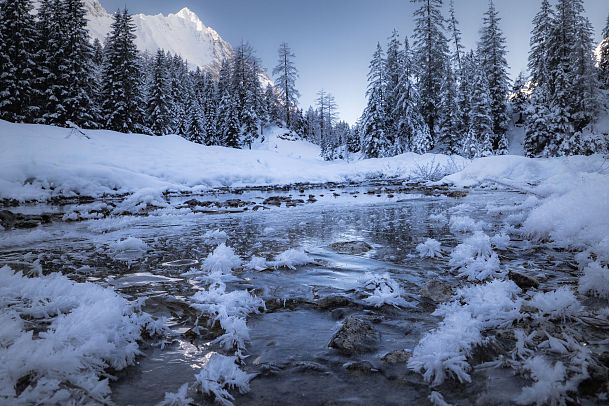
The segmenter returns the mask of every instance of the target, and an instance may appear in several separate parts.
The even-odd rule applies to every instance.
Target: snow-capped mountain
[[[163,49],[172,53],[179,55],[188,61],[190,65],[216,70],[221,62],[232,54],[232,47],[213,29],[205,25],[196,14],[185,7],[175,14],[163,15],[151,15],[137,14],[132,17],[136,28],[136,44],[141,51],[155,52],[159,49]],[[92,38],[96,38],[103,42],[105,38],[110,31],[113,20],[112,14],[105,10],[98,0],[85,0],[85,6],[87,10],[88,25]]]

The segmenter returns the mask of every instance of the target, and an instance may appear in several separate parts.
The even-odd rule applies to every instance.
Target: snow
[[[204,24],[196,14],[186,7],[174,14],[164,15],[160,14],[154,15],[134,14],[133,19],[136,37],[135,42],[138,49],[153,54],[159,49],[163,49],[174,54],[178,54],[192,65],[203,68],[208,67],[213,68],[232,55],[232,48],[216,31]],[[88,27],[93,39],[99,39],[102,43],[110,31],[113,20],[113,16],[105,10],[98,0],[85,0],[85,7],[87,11]]]
[[[34,404],[43,399],[50,404],[88,403],[92,399],[99,403],[108,403],[110,392],[108,379],[100,379],[105,368],[122,369],[132,364],[139,353],[138,344],[141,329],[145,326],[144,318],[137,314],[129,302],[111,290],[92,283],[75,283],[58,273],[29,279],[7,267],[2,267],[0,273],[0,396],[12,404]],[[18,396],[14,389],[17,381],[28,375],[33,377],[31,384]],[[43,328],[41,332],[35,336],[32,327],[38,324]]]
[[[531,376],[535,382],[532,386],[524,388],[522,392],[515,400],[518,404],[526,405],[533,404],[539,405],[548,404],[554,405],[564,404],[563,396],[568,388],[563,384],[566,377],[566,369],[563,363],[557,362],[552,366],[543,356],[536,356],[525,361],[525,368],[529,371]]]
[[[304,249],[289,249],[276,256],[274,260],[269,262],[268,265],[275,268],[288,268],[292,270],[295,270],[297,266],[305,265],[314,262],[312,257],[305,253]]]
[[[165,394],[165,399],[155,406],[188,406],[194,402],[194,399],[188,397],[188,384],[183,384],[176,393],[169,392]]]
[[[225,406],[232,406],[234,398],[228,391],[228,389],[238,389],[241,394],[246,393],[250,390],[249,383],[254,376],[241,370],[236,363],[236,357],[226,356],[213,352],[205,355],[204,365],[200,372],[195,376],[204,393],[212,394],[216,397],[216,401]]]
[[[344,161],[324,162],[320,156],[319,147],[305,141],[289,141],[276,138],[284,131],[278,128],[265,130],[266,141],[254,146],[254,150],[240,150],[221,147],[209,147],[191,143],[178,136],[155,137],[132,134],[128,135],[109,131],[86,131],[89,138],[69,136],[73,130],[49,126],[16,124],[0,121],[0,143],[4,146],[0,151],[0,198],[11,198],[21,200],[42,200],[59,195],[87,195],[96,197],[138,192],[115,210],[137,213],[149,204],[162,207],[166,204],[162,194],[165,191],[204,191],[215,187],[288,184],[302,182],[322,183],[327,182],[360,181],[381,176],[408,179],[413,176],[418,166],[431,162],[448,162],[454,158],[442,155],[427,154],[422,156],[410,153],[391,158],[364,160],[349,163]],[[458,159],[463,165],[466,160]]]
[[[115,252],[136,251],[146,251],[150,248],[144,241],[138,238],[132,237],[128,237],[128,238],[114,242],[109,244],[110,249]]]

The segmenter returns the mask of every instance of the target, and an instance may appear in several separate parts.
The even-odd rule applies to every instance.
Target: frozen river
[[[242,369],[255,375],[246,394],[233,393],[236,404],[256,405],[291,404],[427,404],[431,389],[420,374],[408,369],[408,359],[420,340],[443,320],[432,314],[439,304],[450,299],[456,288],[471,284],[449,265],[450,254],[464,239],[451,225],[451,217],[468,217],[490,236],[505,235],[509,238],[498,254],[503,274],[513,271],[529,275],[541,283],[541,292],[575,283],[575,253],[557,249],[544,241],[529,242],[517,231],[528,196],[513,191],[471,190],[464,193],[391,183],[381,184],[307,186],[275,190],[234,190],[199,196],[166,196],[165,203],[126,209],[140,214],[110,214],[124,203],[115,201],[12,208],[27,215],[45,212],[64,219],[29,230],[7,231],[0,241],[0,264],[28,272],[41,268],[43,272],[60,271],[79,282],[88,281],[114,289],[130,300],[145,298],[142,309],[157,318],[164,317],[173,334],[161,339],[146,339],[140,344],[143,353],[132,367],[113,372],[112,399],[118,405],[157,404],[167,392],[174,392],[184,383],[191,384],[189,394],[197,405],[211,403],[214,398],[195,392],[195,377],[209,351],[223,351],[211,341],[218,336],[217,328],[200,322],[198,312],[191,307],[191,297],[209,284],[199,272],[202,261],[223,241],[247,264],[252,257],[273,258],[289,249],[303,249],[314,261],[291,269],[286,267],[258,270],[243,266],[236,268],[227,290],[248,290],[265,301],[266,311],[248,317],[249,339]],[[471,384],[449,379],[437,388],[451,404],[510,404],[530,382],[507,365],[491,365],[494,361],[511,357],[514,340],[508,327],[485,329],[486,345],[469,350]],[[401,296],[409,305],[375,307],[366,302],[362,282],[367,274],[387,274],[401,286]],[[329,345],[345,321],[355,318],[366,322],[376,338],[367,349],[348,352]],[[565,325],[585,330],[586,343],[598,357],[604,351],[604,330],[563,319]],[[415,247],[431,238],[441,243],[441,257],[421,257]],[[594,310],[596,302],[589,298],[585,305]]]

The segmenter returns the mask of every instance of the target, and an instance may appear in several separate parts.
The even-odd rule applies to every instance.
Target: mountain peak
[[[195,13],[187,7],[183,7],[179,12],[173,15],[193,24],[196,28],[197,31],[203,31],[207,28],[205,26],[196,13]]]

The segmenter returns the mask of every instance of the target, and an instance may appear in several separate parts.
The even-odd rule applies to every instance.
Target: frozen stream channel
[[[200,271],[202,262],[223,241],[243,260],[232,272],[237,277],[227,283],[227,291],[246,290],[264,300],[266,311],[248,316],[249,336],[242,369],[255,375],[246,394],[230,391],[238,405],[429,404],[434,390],[453,404],[513,404],[524,388],[533,384],[528,373],[514,365],[515,330],[546,332],[549,336],[562,339],[558,332],[574,329],[573,339],[586,348],[599,370],[577,381],[575,402],[598,404],[595,395],[604,384],[608,332],[599,313],[602,303],[590,298],[578,297],[584,309],[578,319],[565,317],[542,324],[524,303],[521,316],[502,326],[483,327],[484,345],[465,349],[472,383],[463,382],[448,373],[445,382],[431,389],[423,375],[408,368],[410,356],[422,338],[441,324],[443,316],[431,314],[459,288],[484,281],[470,281],[450,264],[451,252],[473,232],[482,231],[491,238],[500,263],[498,273],[522,286],[538,281],[515,295],[525,301],[535,292],[547,292],[566,286],[576,291],[576,253],[558,249],[543,241],[531,242],[517,232],[530,196],[511,191],[475,190],[459,193],[388,183],[360,185],[336,185],[278,190],[239,190],[200,196],[170,196],[163,205],[149,199],[137,216],[122,202],[94,202],[10,208],[16,214],[52,213],[64,219],[29,230],[5,231],[0,239],[0,264],[29,273],[59,271],[78,282],[90,281],[114,289],[129,300],[144,298],[142,309],[156,318],[165,317],[172,334],[141,341],[142,354],[133,366],[113,372],[112,401],[119,405],[153,405],[163,400],[166,392],[176,392],[183,383],[190,384],[188,395],[197,404],[213,404],[213,397],[196,391],[195,378],[210,351],[225,352],[218,344],[210,343],[219,335],[218,327],[202,322],[200,313],[191,307],[192,296],[210,285]],[[366,301],[365,278],[386,273],[401,286],[405,306],[374,306]],[[373,339],[365,349],[351,351],[328,345],[344,323],[355,318],[371,327]],[[313,261],[304,265],[256,270],[245,266],[254,256],[271,260],[289,249],[303,249]],[[429,238],[441,243],[440,257],[422,257],[416,249]],[[545,348],[540,337],[531,350],[558,359],[561,352]],[[125,214],[117,214],[116,208],[126,207]],[[532,279],[520,280],[517,275],[526,275]]]

